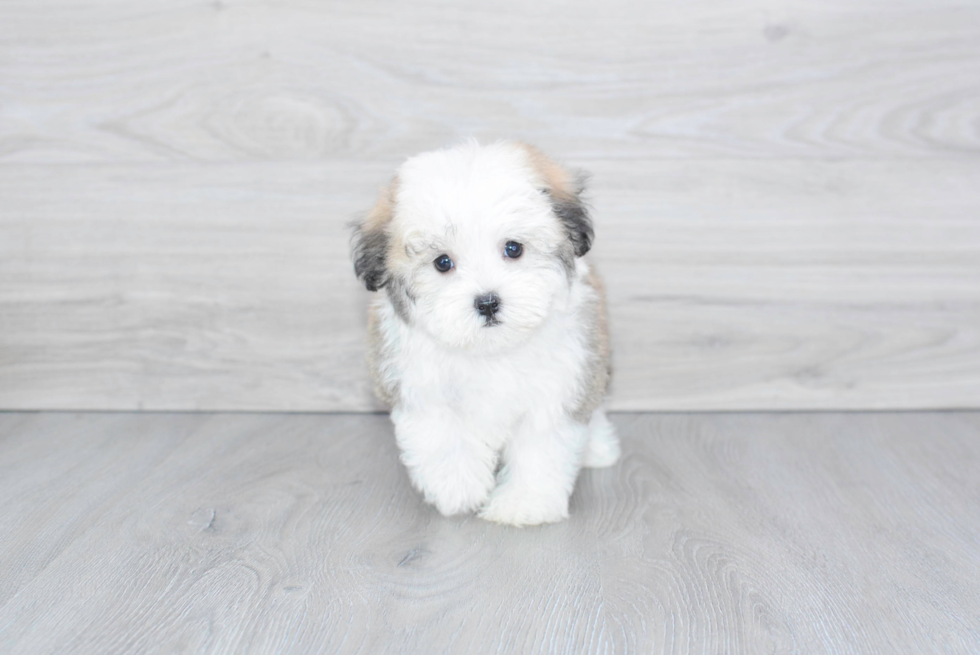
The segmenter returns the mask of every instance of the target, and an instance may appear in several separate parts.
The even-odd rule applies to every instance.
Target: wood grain
[[[693,162],[596,160],[584,163],[592,170],[597,236],[594,258],[608,285],[615,369],[610,406],[618,410],[980,407],[980,189],[973,161],[733,161]],[[367,206],[392,169],[386,164],[341,162],[312,164],[25,165],[6,168],[0,182],[0,408],[45,409],[376,410],[362,357],[367,294],[352,277],[345,222]]]
[[[598,7],[588,2],[344,2],[216,0],[212,2],[7,0],[0,21],[0,158],[21,162],[219,161],[400,158],[462,137],[518,136],[573,159],[600,157],[730,158],[975,156],[980,150],[980,5],[949,0],[860,3],[795,0],[743,3],[615,0]]]
[[[943,0],[864,3],[785,0],[773,3],[655,2],[477,2],[145,1],[7,0],[0,9],[0,409],[376,410],[362,364],[365,295],[350,276],[344,222],[364,210],[403,157],[470,136],[525,138],[570,164],[591,170],[599,236],[594,255],[610,290],[616,376],[610,406],[621,410],[978,408],[980,383],[980,5]]]
[[[378,415],[42,414],[0,413],[0,648],[6,653],[238,652],[637,652],[670,653],[713,652],[832,653],[975,652],[980,632],[980,487],[975,472],[980,456],[980,417],[977,413],[613,415],[624,441],[624,460],[611,470],[585,471],[574,494],[570,521],[541,528],[509,529],[470,518],[444,519],[418,501],[399,463],[387,417]]]

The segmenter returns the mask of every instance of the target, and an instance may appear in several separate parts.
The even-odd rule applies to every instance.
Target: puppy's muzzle
[[[498,296],[494,292],[475,297],[474,306],[480,315],[486,318],[486,326],[498,325],[499,321],[496,317],[500,307],[501,302]]]

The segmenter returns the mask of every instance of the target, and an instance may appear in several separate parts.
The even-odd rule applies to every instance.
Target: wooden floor
[[[585,472],[578,482],[569,522],[540,528],[510,529],[471,518],[444,519],[419,502],[399,463],[386,415],[0,413],[0,653],[285,652],[395,653],[486,652],[853,653],[980,653],[980,413],[955,413],[613,414],[624,441],[624,460],[612,469]]]

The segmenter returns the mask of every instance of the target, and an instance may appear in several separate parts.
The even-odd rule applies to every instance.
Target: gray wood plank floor
[[[597,232],[595,260],[608,281],[616,380],[609,406],[618,410],[980,408],[980,3],[955,0],[724,2],[560,2],[225,0],[190,2],[167,0],[5,0],[0,6],[0,409],[372,410],[362,355],[365,294],[352,277],[344,222],[368,207],[401,158],[466,138],[522,137],[568,163],[592,171]]]
[[[574,494],[570,521],[535,529],[509,529],[470,518],[445,519],[420,503],[400,466],[386,415],[0,413],[0,651],[7,653],[236,652],[491,652],[842,653],[979,652],[980,640],[980,413],[875,414],[617,414],[612,417],[623,436],[625,459],[613,469],[584,472]]]

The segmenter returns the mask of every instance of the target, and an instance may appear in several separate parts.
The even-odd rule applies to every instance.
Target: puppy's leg
[[[573,490],[584,448],[589,437],[588,426],[573,421],[562,414],[558,419],[541,416],[529,416],[516,431],[504,450],[504,465],[498,475],[497,485],[480,514],[482,518],[496,522],[520,526],[556,522],[567,518],[569,498]]]
[[[589,425],[590,436],[583,458],[583,466],[591,468],[602,468],[611,466],[618,461],[620,454],[620,445],[613,426],[608,419],[604,410],[600,408],[593,412]]]
[[[468,434],[458,419],[450,411],[434,409],[426,412],[394,410],[391,415],[402,460],[408,470],[413,486],[424,495],[425,500],[446,516],[472,511],[484,503],[493,485],[497,455],[489,446]]]

